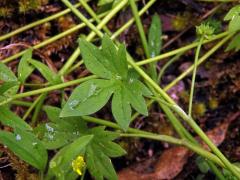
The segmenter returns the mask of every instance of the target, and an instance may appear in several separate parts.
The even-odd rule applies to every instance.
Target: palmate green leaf
[[[109,63],[109,71],[110,69],[112,73],[115,74],[115,78],[121,77],[122,79],[126,79],[128,74],[128,69],[126,57],[126,51],[124,45],[120,45],[118,51],[116,48],[113,42],[108,36],[104,36],[102,39],[102,53]]]
[[[106,79],[94,79],[83,83],[76,88],[63,108],[61,113],[61,117],[78,116],[89,115],[94,113],[101,109],[107,102],[113,93],[112,108],[113,116],[121,127],[126,131],[131,121],[131,107],[143,115],[148,115],[147,107],[143,96],[150,96],[151,94],[147,87],[136,78],[128,69],[126,54],[126,50],[123,44],[117,47],[116,47],[112,41],[107,35],[102,38],[102,48],[100,49],[85,40],[80,39],[79,42],[84,62],[88,70],[97,75]]]
[[[41,141],[46,149],[52,150],[60,148],[68,144],[73,140],[76,139],[72,136],[72,132],[68,132],[64,131],[58,127],[58,125],[54,123],[45,123],[47,124],[42,124],[37,126],[34,130],[34,132],[38,137]]]
[[[236,34],[238,35],[235,35],[228,45],[226,49],[226,51],[235,50],[235,51],[239,51],[240,49],[240,34]]]
[[[138,112],[143,115],[147,116],[148,114],[147,106],[145,100],[143,96],[149,96],[152,94],[151,93],[145,85],[130,75],[126,81],[119,81],[117,86],[115,89],[112,101],[112,112],[115,119],[122,129],[126,131],[131,121],[131,107],[132,107]]]
[[[141,92],[135,89],[130,85],[131,86],[125,86],[124,91],[124,92],[126,95],[128,100],[133,108],[140,113],[146,116],[148,115],[148,111],[147,108],[145,101],[145,100],[142,95]]]
[[[36,128],[34,130],[38,135],[44,145],[47,149],[57,149],[65,145],[70,143],[80,136],[81,135],[87,130],[87,128],[86,124],[82,119],[74,117],[62,118],[59,117],[61,110],[62,109],[55,107],[51,106],[47,106],[43,108],[47,114],[48,118],[51,122],[42,124],[40,125]]]
[[[47,162],[48,157],[47,152],[43,145],[42,144],[34,135],[34,134],[21,129],[16,129],[15,134],[13,133],[8,132],[0,131],[0,142],[6,146],[21,159],[25,161],[30,164],[36,168],[40,170],[44,170]]]
[[[103,179],[103,177],[107,177],[105,178],[113,180],[115,179],[117,180],[117,175],[111,162],[111,159],[107,156],[101,151],[93,146],[94,145],[89,145],[86,150],[86,155],[87,167],[89,170],[91,175],[97,180]]]
[[[92,114],[96,112],[102,108],[108,101],[112,94],[114,90],[114,84],[112,81],[100,79],[94,79],[83,83],[76,88],[75,89],[67,102],[64,107],[60,115],[62,117],[76,116],[80,116]]]
[[[91,43],[90,43],[83,39],[80,39],[79,42],[80,48],[81,50],[84,63],[85,64],[87,69],[94,74],[95,74],[100,77],[108,79],[111,79],[113,76],[112,72],[110,70],[112,66],[111,65],[106,57],[104,57],[100,50],[94,45]]]
[[[127,153],[117,144],[113,142],[112,141],[117,138],[119,134],[112,132],[103,130],[106,128],[102,127],[97,127],[89,130],[88,134],[89,133],[94,135],[94,137],[90,143],[87,147],[86,151],[86,155],[87,167],[91,175],[96,179],[101,179],[105,178],[110,179],[117,179],[117,176],[113,166],[109,157],[118,157],[123,155]]]
[[[11,127],[14,129],[31,130],[32,130],[31,126],[30,126],[23,120],[11,111],[8,107],[4,106],[1,106],[0,109],[0,121],[3,125]]]
[[[87,135],[80,137],[70,144],[61,149],[53,158],[50,162],[49,174],[52,174],[59,178],[63,179],[67,179],[67,177],[68,175],[73,173],[72,165],[71,164],[74,159],[78,156],[80,155],[84,156],[86,146],[89,144],[94,136],[92,135]],[[77,176],[74,172],[75,176],[72,176],[74,180]]]
[[[19,63],[18,68],[18,78],[21,83],[24,83],[25,81],[32,72],[33,72],[34,68],[29,62],[32,58],[32,53],[33,49],[28,49],[23,55]]]
[[[232,31],[238,31],[240,28],[240,5],[236,5],[238,6],[233,7],[227,14],[224,18],[225,21],[230,21],[229,26],[229,30]]]
[[[59,76],[55,73],[49,69],[49,67],[42,63],[36,60],[31,59],[30,61],[29,59],[29,63],[31,63],[43,76],[46,80],[52,84],[57,84],[61,83],[61,80]]]

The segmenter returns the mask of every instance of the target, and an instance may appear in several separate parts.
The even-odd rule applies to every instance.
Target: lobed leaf
[[[80,48],[81,50],[84,63],[89,71],[98,76],[104,78],[111,79],[112,77],[113,76],[111,71],[110,70],[110,65],[107,59],[103,56],[101,52],[96,46],[91,43],[90,43],[83,39],[80,39],[79,42]]]
[[[63,178],[66,179],[66,176],[73,173],[73,169],[72,168],[71,163],[76,157],[80,155],[84,155],[85,150],[86,146],[90,143],[93,137],[93,135],[86,135],[81,137],[80,137],[70,144],[61,149],[53,158],[50,162],[50,166],[49,173],[54,175],[59,178]],[[74,172],[75,176],[76,178],[76,174]]]

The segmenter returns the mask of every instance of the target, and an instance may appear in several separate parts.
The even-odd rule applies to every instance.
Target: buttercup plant
[[[51,38],[31,48],[27,49],[4,60],[0,64],[0,80],[3,82],[0,87],[0,123],[11,128],[11,132],[0,130],[0,142],[21,159],[30,165],[39,170],[39,177],[43,179],[64,179],[69,180],[76,179],[80,176],[84,177],[86,170],[95,179],[119,179],[111,159],[122,156],[127,153],[115,140],[119,138],[130,137],[144,138],[166,142],[187,148],[202,157],[199,166],[204,172],[210,169],[215,173],[218,179],[224,179],[225,174],[240,180],[240,169],[237,165],[230,162],[205,134],[192,117],[192,106],[194,94],[194,89],[197,67],[231,38],[233,38],[226,50],[240,50],[238,40],[239,36],[239,5],[231,9],[223,20],[229,21],[229,31],[214,35],[215,30],[209,23],[201,24],[196,27],[197,40],[191,44],[160,55],[161,44],[161,21],[158,15],[154,15],[148,33],[147,39],[140,17],[157,0],[150,0],[141,11],[138,11],[136,2],[132,0],[117,1],[109,0],[100,0],[98,4],[100,7],[111,3],[111,9],[98,16],[89,5],[87,1],[80,0],[80,4],[73,6],[69,0],[62,0],[63,4],[69,7],[65,11],[30,25],[12,33],[1,36],[0,40],[6,39],[27,29],[61,16],[72,11],[83,23]],[[89,35],[78,39],[78,47],[58,72],[39,60],[33,58],[34,50],[69,34],[86,25],[91,31]],[[129,127],[138,115],[148,116],[148,110],[153,101],[157,102],[177,132],[179,138],[149,132]],[[163,89],[158,84],[163,72],[157,77],[157,61],[173,55],[177,58],[186,51],[196,47],[195,57],[193,65]],[[119,43],[115,38],[129,26],[136,21],[137,28],[140,35],[145,54],[147,59],[137,62],[132,58],[124,44]],[[193,71],[190,93],[188,114],[165,92],[185,76]],[[130,6],[134,16],[121,28],[112,34],[106,25],[119,11]],[[67,101],[62,97],[61,107],[43,105],[48,93],[55,90],[60,90],[64,98],[66,94],[63,89],[73,85],[78,85],[71,93]],[[25,85],[29,77],[36,70],[47,82],[42,89],[39,85],[34,86],[40,88],[22,93],[18,93],[20,87]],[[75,80],[64,82],[64,77],[83,64],[91,75]],[[116,123],[107,120],[94,117],[93,115],[102,109],[110,100],[111,112]],[[184,120],[209,148],[211,152],[201,146],[183,124],[180,119]],[[200,58],[200,52],[202,44],[221,39],[216,45]],[[22,118],[12,112],[9,107],[14,104],[28,107]],[[17,70],[17,76],[4,64],[18,57],[21,57]],[[93,17],[90,21],[76,8],[81,5]],[[17,100],[22,98],[40,94],[33,103]],[[39,111],[44,111],[47,116],[48,122],[38,121]],[[97,36],[102,41],[99,48],[91,42]],[[48,151],[54,151],[54,157],[48,156]],[[81,53],[83,60],[75,62]],[[147,71],[141,65],[149,64]],[[31,120],[31,126],[25,120]],[[207,170],[202,168],[203,163]],[[96,26],[91,22],[96,21]],[[137,112],[132,116],[133,111]],[[33,117],[29,116],[33,112]]]

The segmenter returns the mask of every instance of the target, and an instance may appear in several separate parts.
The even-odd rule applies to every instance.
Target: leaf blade
[[[0,141],[5,145],[19,157],[36,168],[42,170],[44,170],[47,162],[47,152],[43,145],[41,143],[33,134],[23,130],[19,129],[17,130],[18,134],[16,136],[12,133],[8,132],[0,131]]]
[[[76,116],[80,116],[92,114],[98,111],[99,110],[107,103],[113,92],[113,82],[108,80],[97,79],[93,79],[83,83],[76,88],[75,89],[67,102],[64,107],[60,115],[62,117]]]

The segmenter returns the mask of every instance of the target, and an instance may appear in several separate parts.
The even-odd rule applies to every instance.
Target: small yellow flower
[[[77,158],[72,161],[72,166],[74,171],[76,172],[81,176],[83,172],[82,172],[86,164],[85,164],[83,156],[77,156]]]

